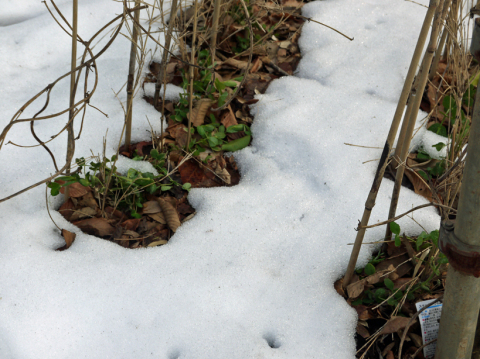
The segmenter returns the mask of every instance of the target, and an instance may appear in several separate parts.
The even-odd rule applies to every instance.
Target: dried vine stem
[[[98,83],[98,75],[95,60],[103,54],[111,45],[118,35],[123,25],[125,18],[123,14],[114,18],[93,35],[91,39],[87,42],[82,42],[86,47],[85,51],[89,52],[91,57],[89,60],[76,67],[75,70],[69,72],[59,77],[52,83],[48,85],[24,104],[15,114],[8,125],[5,127],[0,135],[0,150],[4,143],[6,136],[15,123],[28,122],[42,120],[58,116],[67,112],[81,104],[85,106],[95,91]],[[59,81],[75,72],[85,68],[83,67],[92,68],[95,70],[95,85],[91,92],[82,100],[67,109],[55,114],[38,118],[18,119],[24,110],[43,94],[46,93],[47,97],[43,107],[37,115],[45,110],[49,103],[51,90]],[[120,19],[122,19],[111,38],[103,48],[94,56],[90,49],[89,45],[96,37],[112,24]],[[11,195],[4,198],[0,199],[0,203],[10,199],[38,186],[50,181],[64,172],[68,167],[70,163],[66,163],[64,166],[52,175]],[[135,10],[135,8],[128,10],[128,13]],[[147,7],[145,6],[141,6],[140,9]],[[68,120],[70,124],[72,119]],[[79,109],[75,112],[78,113]]]
[[[211,70],[201,66],[190,63],[187,61],[185,61],[177,56],[163,45],[150,34],[139,22],[137,22],[136,23],[129,10],[128,14],[130,17],[141,30],[158,45],[166,51],[167,51],[170,56],[176,59],[186,65],[195,67],[201,70],[204,70],[211,71]]]
[[[286,15],[295,17],[303,19],[309,22],[313,22],[319,24],[332,30],[336,32],[351,41],[353,41],[355,37],[350,37],[346,35],[338,30],[330,26],[318,21],[314,20],[311,18],[300,15],[287,12],[280,10],[267,6],[261,6],[271,11],[279,13],[283,15]]]
[[[55,81],[48,85],[24,104],[14,115],[7,126],[5,127],[0,135],[0,151],[4,143],[6,136],[9,131],[15,124],[23,122],[29,122],[33,120],[37,121],[57,117],[65,113],[69,112],[72,107],[74,108],[88,101],[91,97],[96,89],[98,81],[98,75],[96,71],[96,78],[94,87],[90,93],[89,96],[78,102],[73,106],[54,114],[46,116],[33,118],[19,119],[20,116],[25,110],[29,106],[42,95],[46,93],[47,98],[41,112],[48,106],[51,91],[58,82],[68,76],[73,72],[69,71],[55,80]],[[111,45],[119,33],[124,21],[123,14],[116,17],[99,30],[89,41],[82,43],[88,48],[84,51],[89,51],[89,44],[102,32],[113,23],[120,19],[123,19],[118,26],[117,29],[108,42],[97,54],[93,56],[87,61],[75,68],[75,72],[86,67],[92,67],[96,70],[95,60],[103,54]],[[145,6],[140,7],[145,9]],[[130,12],[136,9],[131,9]]]

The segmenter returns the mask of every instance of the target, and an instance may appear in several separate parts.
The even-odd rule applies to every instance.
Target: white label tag
[[[422,333],[423,345],[437,338],[438,334],[439,326],[439,320],[441,315],[442,307],[442,302],[437,302],[437,303],[426,309],[419,315],[419,317]],[[424,347],[423,351],[426,359],[433,359],[435,355],[436,341]],[[431,303],[437,299],[428,300],[416,303],[417,310],[420,310]]]

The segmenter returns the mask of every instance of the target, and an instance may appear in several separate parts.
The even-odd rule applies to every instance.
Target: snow
[[[398,0],[333,0],[307,3],[302,13],[356,38],[353,43],[317,23],[305,23],[300,42],[303,58],[295,76],[276,80],[254,107],[253,145],[235,154],[242,176],[240,184],[231,188],[193,189],[189,197],[198,214],[183,225],[167,245],[155,248],[128,250],[107,241],[84,234],[53,210],[51,214],[58,226],[77,233],[77,240],[68,251],[56,252],[63,239],[47,214],[44,185],[0,204],[0,355],[1,359],[60,358],[289,358],[354,358],[356,314],[335,291],[332,283],[345,272],[357,227],[373,177],[380,156],[426,9],[414,3]],[[36,93],[69,69],[70,39],[37,2],[1,0],[0,30],[2,75],[0,79],[0,128],[5,127],[18,109]],[[121,35],[98,61],[99,85],[90,103],[109,116],[88,107],[81,139],[76,142],[76,157],[102,153],[103,139],[106,135],[106,156],[112,156],[121,140],[123,112],[120,102],[126,100],[124,85],[127,75],[130,43]],[[0,150],[1,199],[55,173],[50,156],[41,147],[23,148],[8,144]],[[120,3],[109,0],[81,0],[79,34],[86,40],[123,9]],[[160,131],[159,114],[141,98],[141,90],[134,103],[132,141],[150,139],[149,119],[155,131]],[[386,219],[393,184],[384,179],[370,223]],[[67,123],[65,115],[59,119],[39,121],[35,125],[36,134],[45,141]],[[64,79],[52,93],[49,114],[67,107],[69,80]],[[6,140],[22,145],[36,145],[27,123],[13,126]],[[428,231],[438,228],[440,218],[431,207],[414,213],[415,219]],[[427,201],[403,188],[398,214]],[[61,167],[66,147],[65,134],[48,144]],[[407,216],[398,222],[407,234],[419,234],[423,229]],[[384,237],[384,226],[367,231],[365,243]],[[42,98],[23,113],[22,118],[32,117],[43,105]],[[366,264],[373,248],[365,244],[360,255],[359,266]],[[68,1],[57,1],[61,10],[69,17],[72,9]],[[50,208],[59,208],[61,197],[48,199]],[[428,139],[424,132],[421,142],[434,144],[440,141]],[[348,146],[344,143],[374,147],[368,148]],[[109,40],[107,35],[95,51]]]

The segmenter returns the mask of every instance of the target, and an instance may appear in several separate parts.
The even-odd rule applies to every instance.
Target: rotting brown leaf
[[[211,107],[214,101],[208,98],[205,98],[198,100],[195,104],[194,108],[192,110],[192,115],[191,117],[189,112],[187,115],[187,118],[190,119],[193,126],[197,127],[203,125],[207,112]]]

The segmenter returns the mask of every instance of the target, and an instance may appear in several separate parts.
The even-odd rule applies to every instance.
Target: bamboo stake
[[[411,107],[410,116],[404,118],[404,122],[402,126],[403,139],[399,138],[397,147],[395,153],[399,159],[399,165],[397,169],[396,175],[389,212],[389,219],[395,217],[398,202],[401,189],[401,185],[405,169],[405,162],[408,155],[410,145],[413,134],[420,105],[422,98],[428,79],[428,74],[436,48],[438,35],[442,24],[442,21],[446,16],[451,0],[444,0],[442,12],[439,5],[432,29],[430,40],[420,69],[412,91],[412,100],[409,105]],[[386,239],[388,240],[392,234],[389,226],[387,226],[386,233]]]
[[[214,5],[213,20],[211,32],[211,53],[212,65],[214,64],[215,60],[216,46],[217,40],[218,26],[221,3],[221,0],[214,0]]]
[[[456,24],[458,13],[459,6],[458,5],[458,0],[453,0],[452,3],[451,10],[449,18],[449,22],[445,25],[451,30],[448,33],[446,42],[446,46],[443,53],[443,58],[446,62],[447,61],[450,54],[450,49],[453,45],[453,43],[452,34],[456,34]]]
[[[358,231],[352,251],[346,274],[343,281],[343,286],[346,287],[349,283],[353,275],[357,260],[366,230],[363,227],[367,226],[381,183],[387,164],[387,160],[392,148],[405,107],[419,61],[421,57],[426,40],[434,14],[438,4],[439,0],[430,0],[429,6],[419,36],[403,88],[399,100],[389,132],[377,169],[377,171],[372,186],[365,204],[365,207],[361,222],[359,224]]]
[[[154,106],[156,106],[158,102],[160,89],[163,82],[164,77],[168,59],[168,51],[170,48],[171,41],[173,29],[175,22],[177,14],[177,0],[173,0],[172,5],[170,11],[170,19],[166,36],[164,49],[162,57],[162,62],[159,74],[158,74],[156,83],[155,87],[154,100]]]
[[[67,140],[66,169],[66,173],[70,175],[70,165],[74,154],[75,148],[75,140],[73,124],[73,119],[75,115],[75,111],[74,104],[75,106],[76,80],[76,75],[75,68],[76,70],[77,36],[78,0],[73,0],[72,27],[72,40],[71,63],[70,89],[69,116],[69,123],[67,127],[68,138]],[[69,190],[68,185],[65,190],[65,195],[67,201],[69,197]]]
[[[429,81],[432,81],[437,72],[438,65],[442,56],[442,53],[446,42],[448,31],[448,26],[444,26],[444,27],[440,41],[431,67],[429,77]],[[447,19],[446,24],[448,24],[450,17],[451,19],[452,13],[452,7],[450,7],[450,11]]]
[[[187,142],[185,150],[188,152],[191,139],[191,124],[193,104],[193,95],[194,73],[194,67],[190,65],[189,71],[190,75],[189,104],[188,129],[188,133]],[[194,5],[194,17],[193,34],[191,52],[191,64],[195,64],[195,47],[197,31],[197,0],[195,0]]]
[[[134,77],[135,68],[136,62],[137,50],[138,28],[136,24],[139,20],[140,14],[140,9],[138,8],[134,12],[134,18],[133,27],[132,40],[130,54],[129,67],[129,71],[127,85],[127,108],[125,122],[126,122],[125,137],[125,146],[129,146],[131,142],[131,133],[132,121],[133,103]],[[135,8],[140,6],[140,0],[135,0]]]

